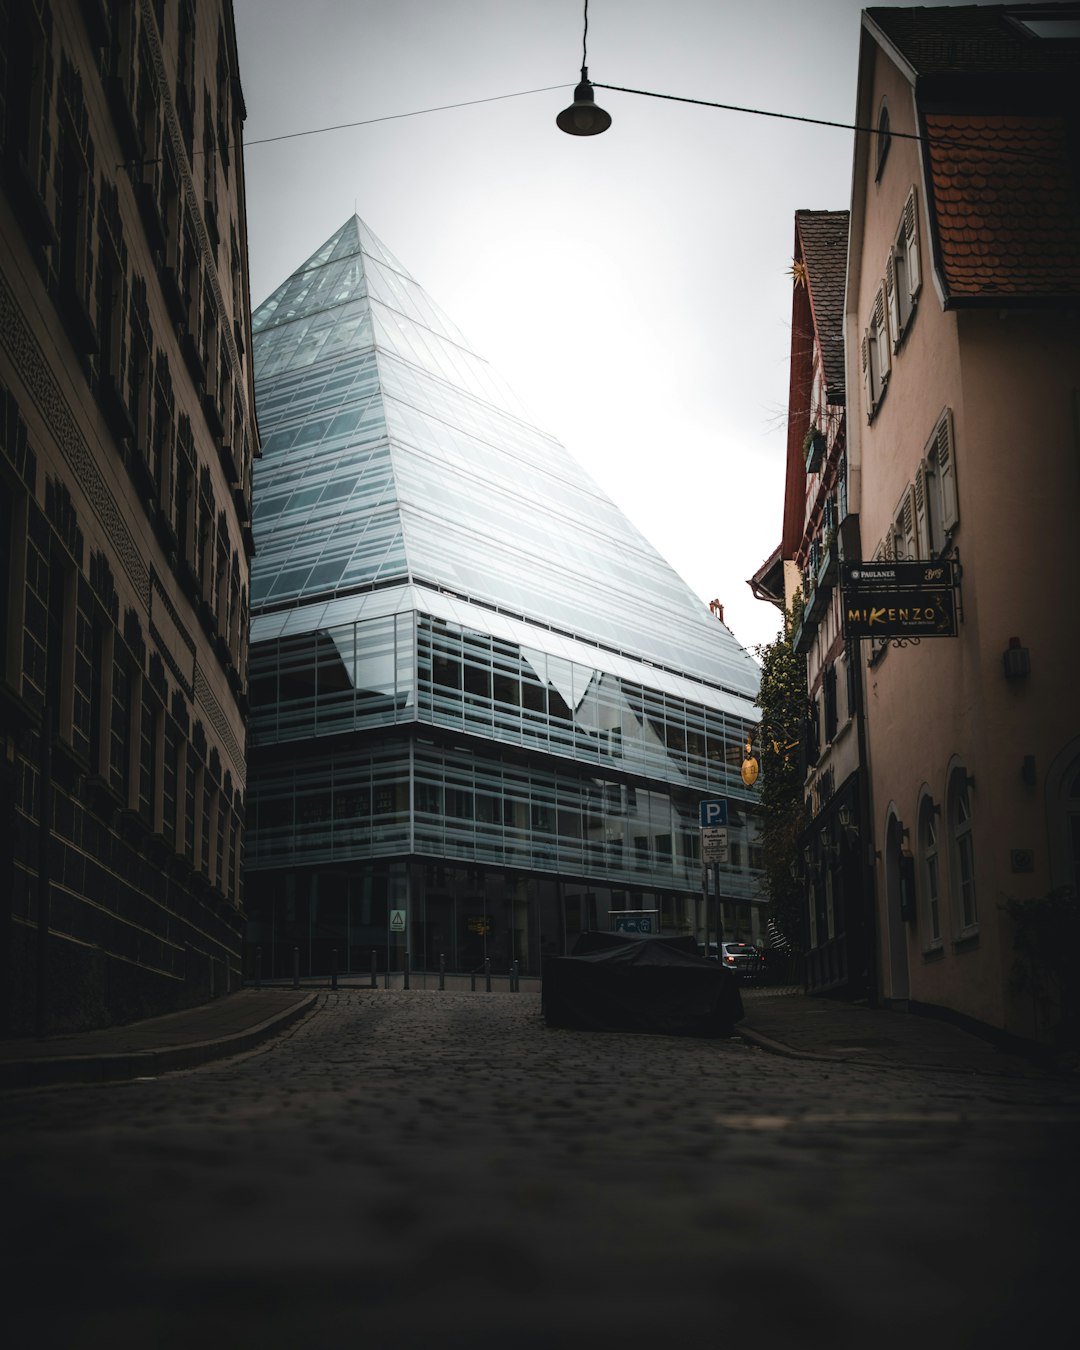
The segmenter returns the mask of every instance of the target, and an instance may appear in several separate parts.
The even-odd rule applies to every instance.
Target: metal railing
[[[490,956],[472,970],[447,971],[445,954],[440,954],[437,971],[413,969],[411,954],[406,950],[402,969],[382,968],[382,988],[387,989],[400,988],[406,990],[413,988],[477,992],[479,982],[480,992],[539,992],[541,984],[540,976],[522,976],[518,959],[512,961],[504,972],[495,972]],[[337,948],[332,948],[329,975],[307,976],[303,982],[306,987],[327,987],[336,990],[344,983],[348,987],[378,988],[380,972],[377,949],[371,949],[370,969],[362,972],[356,970],[340,971]],[[262,971],[262,947],[255,946],[253,986],[257,989],[268,983],[278,987],[284,984],[300,989],[300,947],[292,948],[292,975],[265,980]]]

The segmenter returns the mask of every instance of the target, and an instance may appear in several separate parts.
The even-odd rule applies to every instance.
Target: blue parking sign
[[[728,806],[727,799],[706,799],[699,802],[699,821],[702,828],[721,826],[728,826]]]

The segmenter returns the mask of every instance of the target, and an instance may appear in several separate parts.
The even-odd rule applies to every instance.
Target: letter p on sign
[[[703,828],[719,826],[726,826],[728,822],[727,799],[710,799],[699,802],[699,823]]]

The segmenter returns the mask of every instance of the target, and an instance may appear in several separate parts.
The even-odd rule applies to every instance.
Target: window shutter
[[[867,420],[872,421],[875,406],[874,399],[873,374],[870,358],[868,329],[863,335],[861,347],[862,370]]]
[[[915,533],[915,515],[912,488],[905,490],[897,522],[899,527],[899,533],[903,543],[903,556],[907,558],[917,557],[917,547]]]
[[[938,423],[935,434],[935,440],[939,477],[943,530],[950,531],[958,524],[959,518],[955,463],[955,450],[951,410],[946,409]]]
[[[896,284],[896,272],[893,254],[890,252],[886,265],[885,284],[889,324],[889,331],[894,351],[899,348],[901,332],[899,301]]]
[[[916,470],[913,491],[917,557],[929,557],[930,553],[927,507],[927,487],[925,463],[921,460]]]
[[[882,387],[888,379],[891,367],[890,345],[886,314],[886,298],[884,281],[879,285],[875,300],[874,316],[875,334],[878,356],[878,373]]]
[[[914,185],[910,190],[904,206],[904,231],[907,260],[907,282],[909,295],[913,303],[921,285],[921,277],[918,240],[918,219],[916,191]]]

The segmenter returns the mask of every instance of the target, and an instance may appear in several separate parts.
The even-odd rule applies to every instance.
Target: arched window
[[[876,166],[875,179],[880,180],[883,172],[891,140],[890,129],[890,118],[887,100],[883,99],[879,112],[877,125]]]
[[[938,836],[940,809],[927,794],[921,802],[919,820],[919,840],[923,909],[924,947],[931,948],[939,946],[942,940],[941,921],[941,874]]]
[[[963,767],[953,772],[950,782],[948,823],[950,836],[952,885],[960,938],[965,936],[977,929],[977,916],[972,811],[969,779]]]
[[[910,979],[908,961],[908,919],[911,914],[913,880],[910,858],[904,845],[907,832],[896,812],[894,804],[890,803],[886,816],[884,860],[886,920],[884,936],[886,944],[886,964],[884,994],[888,1000],[903,1001],[910,997]]]

